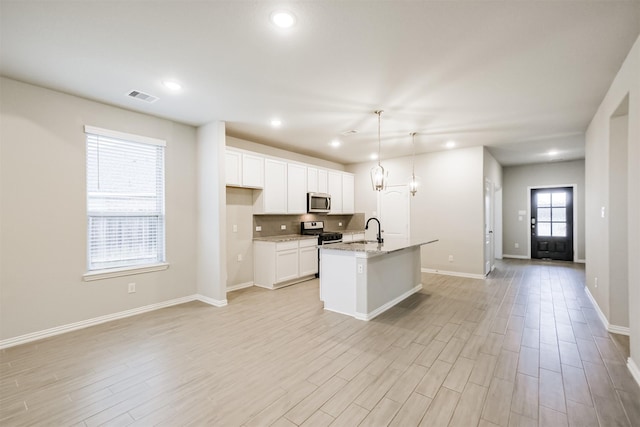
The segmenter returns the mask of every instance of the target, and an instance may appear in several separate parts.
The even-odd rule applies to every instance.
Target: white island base
[[[324,309],[352,316],[361,320],[370,320],[422,289],[420,253],[420,243],[387,250],[382,246],[376,244],[358,245],[339,244],[320,246],[320,297],[324,304]]]

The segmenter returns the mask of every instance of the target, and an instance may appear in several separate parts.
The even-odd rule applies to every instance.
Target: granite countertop
[[[386,242],[379,244],[374,240],[370,240],[365,243],[350,242],[346,243],[337,243],[319,247],[323,250],[333,250],[360,253],[364,253],[368,256],[372,256],[385,254],[417,246],[438,242],[438,239],[430,240],[411,240],[394,241]]]
[[[252,239],[255,241],[278,242],[292,241],[297,240],[316,239],[317,241],[317,236],[311,235],[290,234],[288,235],[271,236],[265,237],[257,237]]]

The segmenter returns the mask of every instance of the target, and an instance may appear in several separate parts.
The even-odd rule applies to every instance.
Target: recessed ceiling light
[[[279,127],[282,125],[282,121],[279,119],[272,119],[271,122],[271,126],[274,127],[278,128]]]
[[[341,142],[339,140],[335,139],[330,142],[329,145],[335,148],[341,146]]]
[[[177,91],[181,89],[182,87],[180,84],[174,81],[170,80],[163,80],[162,83],[164,87],[173,91]]]
[[[378,154],[377,153],[373,153],[370,155],[370,159],[372,160],[376,160],[378,158]]]
[[[449,148],[450,149],[455,147],[456,146],[456,142],[452,140],[451,140],[446,143],[446,148]]]
[[[546,153],[550,156],[554,156],[558,154],[558,151],[556,150],[551,150]]]
[[[285,29],[290,28],[294,25],[296,21],[295,16],[291,12],[285,11],[276,11],[271,14],[271,20],[277,27]]]

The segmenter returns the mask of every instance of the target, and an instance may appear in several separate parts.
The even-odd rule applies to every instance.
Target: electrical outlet
[[[240,262],[241,262],[243,258],[242,259],[242,254],[238,254],[237,257],[237,261]]]
[[[232,228],[233,232],[237,232],[238,231],[238,227],[237,224],[233,224]]]
[[[256,226],[255,228],[256,232],[258,232],[262,231],[262,227],[260,226]]]
[[[514,245],[514,246],[517,250],[519,247],[519,243],[516,242]]]
[[[363,272],[363,266],[362,264],[358,264],[357,268],[357,272],[360,274],[364,273]]]
[[[342,222],[339,222],[338,225],[339,226],[341,227],[342,226]]]
[[[453,255],[449,255],[448,260],[449,262],[453,262],[454,261],[454,257]]]
[[[282,230],[286,230],[287,226],[286,228],[286,225],[281,225],[280,228]]]
[[[129,283],[128,286],[128,293],[135,293],[136,291],[136,283]]]
[[[595,288],[599,287],[598,286],[598,277],[595,277]]]

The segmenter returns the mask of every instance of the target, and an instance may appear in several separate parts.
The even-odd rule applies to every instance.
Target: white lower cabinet
[[[317,271],[317,239],[311,239],[295,240],[279,242],[263,241],[254,241],[254,284],[258,286],[273,289],[299,282],[313,277]]]
[[[287,250],[276,250],[275,257],[276,255],[276,268],[275,283],[281,283],[298,278],[299,274],[298,264],[299,254],[297,246],[295,249]]]

